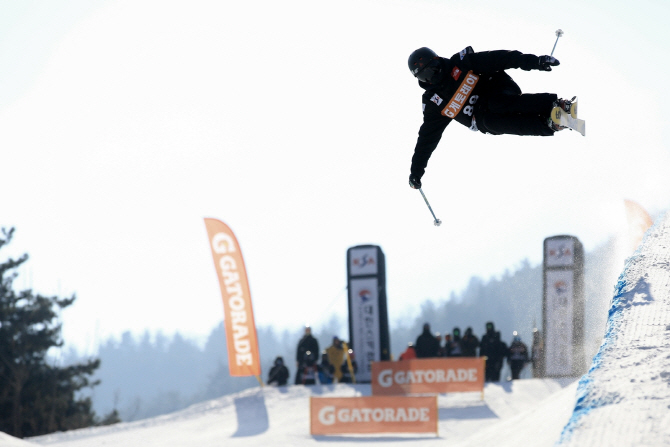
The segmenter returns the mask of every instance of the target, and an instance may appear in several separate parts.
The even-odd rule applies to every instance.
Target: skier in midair
[[[557,94],[549,93],[524,94],[505,70],[516,68],[528,71],[533,70],[550,71],[561,63],[555,58],[547,55],[539,56],[504,50],[475,52],[470,46],[448,58],[442,58],[429,48],[423,47],[414,51],[410,56],[408,62],[410,70],[424,90],[423,97],[423,120],[412,159],[409,183],[412,188],[421,188],[421,180],[430,157],[437,146],[447,125],[454,120],[474,131],[496,135],[503,134],[549,136],[564,128],[551,121],[550,113],[555,106],[571,113],[572,101],[558,98]]]

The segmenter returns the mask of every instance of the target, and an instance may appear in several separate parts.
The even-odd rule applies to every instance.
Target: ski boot
[[[577,118],[577,105],[576,96],[573,96],[570,100],[561,98],[560,98],[553,102],[552,112],[548,121],[549,127],[556,132],[568,128],[557,123],[557,119],[553,119],[553,115],[560,115],[561,111],[565,112],[575,119]]]
[[[585,135],[585,121],[577,118],[577,101],[575,96],[571,100],[561,99],[556,100],[553,105],[554,106],[550,113],[550,118],[548,122],[549,127],[555,132],[567,128],[575,130],[583,136]]]
[[[554,107],[559,107],[564,111],[570,114],[572,118],[577,118],[577,105],[576,96],[573,96],[571,100],[563,99],[557,99],[554,103]]]

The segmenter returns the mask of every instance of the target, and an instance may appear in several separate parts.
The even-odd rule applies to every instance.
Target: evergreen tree
[[[63,345],[60,336],[61,325],[57,317],[57,310],[66,308],[74,302],[75,297],[68,298],[48,297],[37,294],[30,290],[18,292],[13,290],[13,282],[17,275],[15,270],[29,258],[25,254],[17,259],[9,259],[0,264],[0,431],[19,437],[35,436],[56,431],[62,431],[89,426],[95,424],[95,414],[92,410],[90,398],[76,398],[77,392],[87,387],[95,386],[97,382],[92,382],[88,379],[100,365],[99,359],[90,359],[84,363],[61,367],[49,365],[46,352],[51,348]],[[2,229],[0,236],[0,249],[11,241],[14,229]]]

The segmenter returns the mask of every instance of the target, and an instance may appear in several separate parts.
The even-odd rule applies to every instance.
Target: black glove
[[[556,66],[560,65],[560,62],[555,58],[552,56],[544,55],[538,57],[539,66],[538,70],[545,71],[552,71],[552,66]]]
[[[409,177],[409,184],[411,188],[416,189],[420,189],[422,185],[420,179],[416,176],[412,174]]]

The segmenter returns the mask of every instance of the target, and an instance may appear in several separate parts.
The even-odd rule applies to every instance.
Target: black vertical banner
[[[575,377],[583,374],[585,365],[583,345],[584,339],[584,314],[585,310],[584,291],[584,253],[582,243],[574,236],[555,236],[544,239],[543,286],[543,326],[544,348],[544,376],[549,377]]]
[[[390,359],[390,343],[386,291],[385,258],[380,246],[371,245],[360,245],[347,249],[347,275],[350,345],[353,350],[358,367],[356,378],[357,382],[367,383],[371,381],[371,368],[372,362]]]

